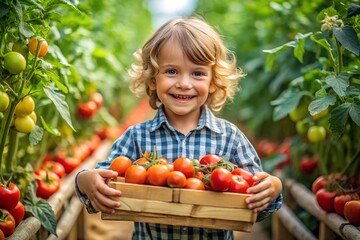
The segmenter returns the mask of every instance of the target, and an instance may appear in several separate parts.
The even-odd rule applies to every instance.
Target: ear
[[[211,83],[209,87],[209,93],[211,94],[215,92],[216,90],[216,89],[215,85]]]

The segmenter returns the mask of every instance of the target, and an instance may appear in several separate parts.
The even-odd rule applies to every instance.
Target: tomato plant
[[[169,187],[176,188],[181,188],[185,187],[187,181],[185,176],[182,172],[178,171],[170,171],[167,178],[167,184]]]
[[[36,195],[44,199],[47,199],[52,195],[59,190],[60,186],[60,180],[59,176],[55,173],[50,171],[47,171],[43,169],[38,169],[35,173],[37,177],[36,180],[38,187],[36,191]]]
[[[215,169],[214,169],[211,174],[210,177],[210,183],[211,189],[212,189],[216,191],[226,191],[229,189],[232,178],[232,175],[230,171],[224,168],[220,167],[219,167]]]
[[[352,199],[351,195],[347,194],[342,194],[344,195],[339,195],[334,198],[334,208],[336,213],[343,217],[344,217],[344,207],[346,203],[347,202],[351,200],[353,200]]]
[[[0,91],[0,112],[2,112],[6,110],[8,108],[10,100],[8,94],[6,92]]]
[[[26,60],[24,57],[24,56],[17,52],[9,52],[4,55],[4,67],[10,74],[14,74],[15,75],[20,73],[24,71],[26,67]]]
[[[126,170],[132,165],[131,159],[125,156],[118,156],[111,162],[110,166],[110,170],[112,170],[118,172],[118,176],[120,177],[124,177],[125,175]]]
[[[185,187],[186,189],[201,190],[205,190],[204,182],[197,178],[193,177],[190,177],[186,179],[186,183]]]
[[[360,213],[359,215],[360,209],[360,200],[353,200],[346,202],[344,208],[344,215],[347,220],[352,224],[358,226],[360,226]]]
[[[148,168],[147,171],[147,180],[149,184],[157,186],[165,186],[167,183],[167,179],[169,175],[170,171],[168,167],[166,165],[162,164],[156,164],[158,165],[153,165]]]
[[[193,163],[189,158],[184,157],[180,157],[176,159],[175,159],[174,163],[173,161],[174,171],[179,171],[183,173],[187,178],[194,176],[195,172],[195,169]]]
[[[1,198],[0,204],[0,208],[8,210],[13,208],[16,206],[20,199],[20,191],[16,184],[15,184],[12,182],[7,182],[4,184],[0,184],[0,200]]]
[[[18,225],[23,219],[25,215],[25,210],[24,206],[20,200],[15,207],[9,210],[8,210],[13,217],[15,221],[15,224]]]
[[[143,166],[139,165],[132,165],[126,170],[125,175],[125,181],[126,183],[143,184],[146,182],[147,175],[147,171],[146,170]]]
[[[327,213],[334,212],[334,200],[336,196],[336,192],[330,192],[325,189],[321,189],[317,191],[315,195],[316,196],[316,200],[319,206]]]
[[[230,192],[241,193],[245,194],[248,188],[249,188],[249,184],[242,176],[238,175],[233,175],[231,180],[229,189],[227,190]]]
[[[44,57],[47,54],[48,50],[48,44],[46,40],[40,37],[34,37],[29,40],[28,47],[30,53],[35,56],[38,50],[38,55],[36,55],[40,58]],[[39,45],[39,41],[40,42],[40,46],[37,45]],[[39,51],[38,48],[38,46],[39,47]]]
[[[6,238],[13,234],[13,233],[15,229],[15,220],[12,215],[8,211],[4,209],[0,209],[0,229],[4,234],[5,238]]]

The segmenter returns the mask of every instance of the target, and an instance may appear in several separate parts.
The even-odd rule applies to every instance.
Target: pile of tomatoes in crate
[[[315,195],[316,201],[322,210],[328,213],[334,212],[347,220],[353,225],[360,226],[360,175],[356,177],[352,177],[342,176],[339,174],[332,174],[327,177],[323,176],[319,176],[312,184],[312,191]]]
[[[219,156],[212,154],[205,155],[199,160],[194,160],[184,157],[179,157],[171,163],[164,157],[159,157],[155,151],[150,153],[145,152],[142,157],[134,161],[125,156],[119,156],[111,162],[110,169],[117,172],[119,177],[124,177],[125,183],[145,184],[175,188],[183,188],[199,190],[210,190],[224,192],[246,193],[247,189],[257,183],[257,177],[245,169],[241,168]]]

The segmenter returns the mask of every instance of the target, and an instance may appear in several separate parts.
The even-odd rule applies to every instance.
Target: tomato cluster
[[[1,198],[0,205],[0,236],[2,232],[2,234],[6,237],[10,236],[14,231],[16,226],[21,222],[25,215],[25,210],[24,206],[20,200],[20,191],[18,187],[12,182],[8,182],[0,184],[0,200]]]
[[[334,174],[327,177],[320,176],[313,182],[312,187],[312,191],[315,195],[316,201],[321,209],[328,213],[334,212],[343,217],[347,220],[352,224],[358,226],[360,225],[360,182],[360,175],[356,178],[350,178],[342,176],[338,174]]]
[[[37,122],[37,117],[35,111],[35,103],[33,99],[30,95],[27,95],[16,105],[14,119],[14,123],[15,129],[19,132],[24,133],[28,133],[32,132],[35,128],[36,120]]]
[[[103,104],[103,97],[101,93],[97,92],[96,92],[92,94],[89,101],[83,102],[78,103],[77,108],[77,110],[78,116],[84,119],[89,119],[93,117],[98,111],[98,110]]]
[[[179,157],[171,163],[165,158],[157,156],[156,151],[150,153],[146,152],[142,157],[134,161],[125,156],[119,156],[114,159],[110,165],[110,169],[117,172],[119,177],[124,177],[125,183],[142,184],[146,184],[158,186],[165,186],[175,188],[183,188],[199,190],[208,190],[225,192],[246,193],[247,188],[256,184],[256,180],[252,173],[231,163],[216,155],[210,154],[204,156],[199,160],[192,160],[186,157]]]

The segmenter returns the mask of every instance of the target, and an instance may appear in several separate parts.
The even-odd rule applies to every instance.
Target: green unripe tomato
[[[329,110],[327,107],[326,109],[312,116],[313,120],[314,120],[316,121],[321,119],[328,115],[329,111]]]
[[[25,133],[29,133],[33,131],[35,127],[35,123],[34,122],[30,116],[26,116],[22,117],[16,117],[14,122],[15,128],[18,132]]]
[[[34,111],[35,107],[35,103],[31,96],[28,95],[22,99],[16,106],[15,111],[15,115],[19,117],[23,117],[27,115],[29,115]]]
[[[299,105],[289,113],[289,116],[292,121],[297,122],[304,119],[305,118],[309,115],[308,106],[308,101],[302,100]]]
[[[322,141],[326,138],[326,131],[325,127],[321,126],[312,126],[308,129],[307,133],[307,137],[310,142],[314,143],[318,143]]]
[[[10,102],[8,94],[5,92],[0,91],[0,112],[1,112],[5,111],[8,107],[9,106],[9,102]]]
[[[296,123],[296,129],[298,133],[302,135],[307,133],[307,132],[309,128],[309,122],[305,120],[307,120],[308,119],[305,119],[301,120],[297,122]]]
[[[20,73],[25,70],[26,66],[26,61],[23,55],[17,52],[9,52],[4,55],[4,67],[10,74],[14,74],[15,75]]]

